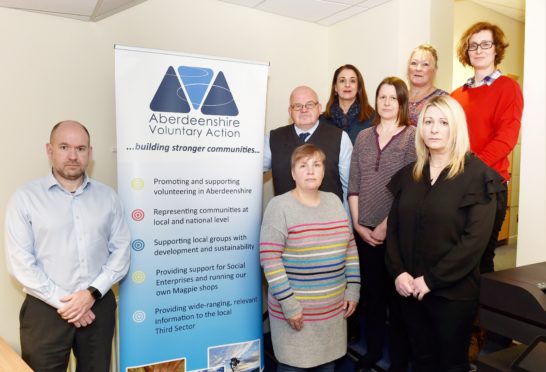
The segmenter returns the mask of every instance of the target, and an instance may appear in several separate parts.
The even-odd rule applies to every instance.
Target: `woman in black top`
[[[468,350],[472,320],[477,307],[479,294],[479,273],[478,266],[492,229],[495,214],[496,194],[500,189],[502,178],[470,152],[464,111],[454,99],[448,96],[439,96],[433,98],[426,104],[419,117],[416,139],[417,161],[401,169],[392,179],[388,186],[395,197],[388,221],[386,265],[395,283],[397,292],[402,296],[402,310],[412,346],[415,371],[469,371]]]

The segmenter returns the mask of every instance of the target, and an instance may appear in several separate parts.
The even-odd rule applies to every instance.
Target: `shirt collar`
[[[54,176],[53,174],[53,170],[51,169],[48,175],[45,180],[47,189],[50,190],[54,187],[56,187],[65,192],[69,194],[72,194],[64,188]],[[91,182],[91,180],[85,172],[84,177],[84,179],[82,183],[74,193],[74,195],[76,195],[82,193],[84,189],[86,189]]]
[[[296,132],[297,136],[298,135],[302,133],[309,133],[311,136],[317,128],[319,124],[319,123],[318,119],[317,121],[314,125],[314,126],[307,130],[303,130],[297,127],[298,126],[294,124],[294,128]]]
[[[464,85],[468,87],[473,88],[479,87],[485,85],[491,86],[496,79],[502,75],[501,70],[497,69],[490,74],[484,77],[483,80],[475,84],[475,78],[473,77],[469,78]]]

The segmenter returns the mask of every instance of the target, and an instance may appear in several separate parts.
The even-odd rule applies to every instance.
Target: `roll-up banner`
[[[132,234],[132,251],[130,271],[120,286],[120,371],[168,370],[173,372],[188,371],[256,371],[263,367],[261,280],[259,261],[259,229],[262,201],[262,157],[268,64],[121,46],[115,46],[118,186]]]

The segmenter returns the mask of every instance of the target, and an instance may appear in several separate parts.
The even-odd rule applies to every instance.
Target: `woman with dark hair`
[[[368,101],[363,78],[359,70],[354,66],[350,64],[346,64],[336,69],[332,81],[330,96],[324,112],[320,117],[321,121],[335,126],[346,131],[354,145],[360,131],[370,127],[375,113]]]
[[[472,323],[478,305],[479,289],[479,273],[478,266],[492,229],[495,212],[496,196],[500,188],[502,178],[478,158],[471,153],[466,125],[465,114],[460,105],[451,96],[437,96],[428,101],[419,117],[416,135],[416,162],[405,167],[392,177],[388,187],[394,196],[394,200],[388,221],[386,264],[400,296],[403,315],[411,343],[413,356],[413,370],[417,372],[431,371],[466,372],[470,370],[468,352]]]
[[[348,194],[350,208],[360,260],[360,265],[363,275],[362,297],[365,302],[361,312],[364,318],[367,346],[367,354],[361,359],[359,368],[365,369],[373,367],[377,361],[381,359],[384,345],[387,315],[387,308],[390,308],[391,325],[388,332],[394,332],[390,338],[392,370],[403,370],[403,364],[407,362],[404,353],[405,339],[401,322],[395,290],[385,268],[385,242],[387,226],[387,218],[393,198],[386,187],[393,174],[407,164],[415,160],[415,146],[414,142],[415,128],[408,123],[408,92],[406,84],[398,77],[387,77],[377,87],[375,102],[377,114],[373,122],[373,127],[361,131],[354,146],[351,163]]]
[[[434,86],[434,82],[438,68],[438,57],[436,49],[429,44],[422,44],[413,49],[408,61],[407,74],[409,85],[409,117],[411,125],[417,125],[418,116],[424,106],[428,100],[435,96],[448,94],[449,93]]]
[[[260,259],[269,287],[267,300],[274,353],[279,363],[277,372],[333,372],[336,359],[346,354],[347,344],[347,329],[346,320],[355,310],[359,297],[360,282],[358,256],[350,224],[345,210],[340,200],[334,193],[319,191],[325,170],[325,153],[313,144],[305,144],[296,148],[291,157],[291,173],[296,185],[294,189],[271,199],[264,214],[260,237]]]

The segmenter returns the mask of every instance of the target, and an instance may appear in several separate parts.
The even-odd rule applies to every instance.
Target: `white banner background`
[[[170,367],[172,371],[208,370],[215,371],[251,371],[263,367],[262,344],[261,276],[258,256],[262,198],[262,156],[268,64],[239,61],[154,50],[116,46],[115,55],[118,170],[118,189],[128,217],[133,239],[130,272],[120,287],[120,349],[121,371],[140,371],[136,367],[156,364]],[[180,112],[165,112],[173,107]]]

